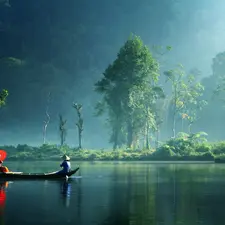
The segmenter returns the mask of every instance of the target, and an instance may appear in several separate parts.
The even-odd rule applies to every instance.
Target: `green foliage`
[[[175,152],[172,150],[176,150],[175,149],[174,147],[167,144],[166,144],[164,145],[163,145],[153,153],[153,156],[162,157],[162,158],[165,157],[169,157],[176,156]]]
[[[6,100],[8,96],[8,91],[5,89],[3,89],[0,93],[0,107],[5,105],[6,104]]]
[[[199,154],[204,153],[208,153],[213,154],[212,149],[212,145],[210,143],[206,142],[202,143],[195,144],[195,152],[197,153],[201,153]]]
[[[17,144],[16,151],[21,152],[32,152],[36,149],[25,144],[19,144],[18,146]]]
[[[155,84],[158,80],[158,64],[152,56],[148,48],[145,46],[140,38],[136,36],[131,36],[120,50],[115,61],[110,65],[108,67],[103,74],[103,78],[95,84],[96,88],[96,91],[102,95],[102,102],[98,103],[96,107],[98,111],[97,115],[102,115],[105,111],[108,115],[108,122],[111,128],[111,141],[114,145],[114,149],[123,144],[126,138],[127,142],[127,147],[131,148],[134,141],[146,127],[146,123],[150,126],[154,126],[154,113],[152,110],[151,106],[154,96],[162,96],[162,91],[159,87],[155,87]]]
[[[191,127],[195,121],[199,119],[198,112],[202,110],[207,104],[206,100],[202,99],[204,88],[202,84],[196,81],[196,76],[192,74],[186,75],[181,64],[179,67],[173,70],[166,71],[164,74],[166,75],[168,81],[170,81],[172,86],[172,96],[170,100],[170,103],[173,107],[172,111],[173,115],[172,120],[173,118],[173,138],[176,134],[176,120],[178,119],[178,115],[182,120],[188,120],[189,133],[191,133]]]
[[[185,92],[186,86],[182,78],[183,78],[184,74],[183,67],[184,66],[180,65],[175,69],[166,71],[164,73],[167,79],[167,81],[170,81],[171,83],[172,90],[171,97],[169,100],[170,101],[170,105],[172,105],[172,115],[173,113],[172,119],[173,123],[172,132],[173,137],[175,138],[176,134],[176,124],[177,114],[182,110],[184,106],[183,97]]]
[[[213,97],[217,97],[221,102],[223,102],[224,105],[225,101],[225,75],[217,77],[217,83],[215,89],[213,91]]]
[[[187,119],[189,123],[189,132],[191,132],[191,125],[199,118],[197,114],[200,111],[208,104],[207,101],[206,101],[200,98],[203,96],[204,89],[203,85],[199,82],[196,82],[196,78],[192,75],[188,75],[186,78],[185,92],[186,93],[182,96],[183,98],[184,105],[181,115],[188,115],[183,119],[187,118]]]
[[[201,132],[194,134],[189,134],[181,132],[180,134],[179,132],[176,138],[172,138],[159,148],[165,150],[166,148],[169,152],[169,150],[175,153],[176,155],[181,156],[187,156],[192,154],[195,152],[201,153],[200,149],[204,146],[200,146],[207,141],[205,137],[207,134],[203,132]]]
[[[41,145],[39,149],[41,153],[42,152],[45,153],[45,152],[49,154],[54,154],[52,155],[56,154],[60,154],[61,152],[60,148],[58,148],[58,146],[54,144],[50,145],[51,144],[44,144],[42,145]]]
[[[161,56],[165,55],[167,52],[172,50],[172,47],[171,46],[167,46],[165,47],[157,45],[153,45],[152,50],[157,57],[157,55]]]
[[[224,103],[225,103],[225,52],[220,52],[222,53],[217,54],[215,58],[213,58],[213,62],[212,66],[213,74],[210,78],[210,87],[207,88],[209,89],[213,89],[212,91],[212,95],[213,101],[218,100]]]
[[[212,149],[211,150],[214,155],[223,155],[224,154],[225,156],[225,142],[224,141],[222,142],[218,142],[212,145]]]
[[[1,149],[5,149],[7,151],[8,155],[6,160],[54,160],[61,161],[60,157],[64,154],[68,154],[72,160],[78,160],[90,161],[101,160],[105,161],[114,160],[120,160],[124,161],[135,160],[157,160],[161,161],[166,160],[212,160],[216,157],[223,157],[225,154],[225,142],[213,143],[206,142],[201,138],[206,134],[198,134],[194,135],[195,137],[191,136],[188,134],[182,133],[184,134],[179,134],[179,138],[169,140],[165,143],[155,150],[155,149],[132,150],[122,149],[117,149],[116,151],[102,150],[90,150],[84,149],[82,150],[78,148],[76,149],[70,147],[66,145],[62,146],[53,145],[45,144],[41,146],[37,147],[32,147],[27,145],[9,146],[1,146]]]
[[[223,77],[225,76],[225,52],[220,52],[222,53],[217,54],[215,58],[213,58],[212,71],[213,69],[213,76],[218,77],[216,78]]]
[[[204,132],[201,132],[189,134],[183,132],[179,132],[181,133],[178,133],[177,137],[182,139],[187,140],[192,143],[194,144],[198,143],[202,143],[207,142],[206,136],[208,136],[208,134]]]

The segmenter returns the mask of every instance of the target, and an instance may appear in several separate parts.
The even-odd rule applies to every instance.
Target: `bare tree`
[[[49,108],[50,103],[51,99],[51,92],[49,92],[47,97],[47,101],[46,105],[45,114],[46,117],[44,121],[42,122],[44,123],[43,126],[43,144],[47,143],[46,142],[46,140],[47,128],[50,121]]]
[[[82,104],[74,103],[73,102],[73,106],[76,110],[78,117],[78,123],[77,121],[76,125],[78,129],[78,133],[79,147],[78,145],[79,149],[82,149],[82,140],[83,124],[83,119],[81,115],[82,108]]]
[[[59,124],[60,138],[60,145],[63,146],[65,142],[66,136],[66,130],[65,125],[67,121],[66,119],[65,121],[60,113],[59,118]]]

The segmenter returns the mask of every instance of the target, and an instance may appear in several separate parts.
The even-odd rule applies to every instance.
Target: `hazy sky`
[[[186,10],[185,6],[183,7],[179,7],[180,11],[179,13],[180,19],[174,22],[173,26],[171,25],[170,33],[169,38],[164,40],[171,44],[174,48],[174,53],[176,56],[176,60],[180,60],[185,65],[191,67],[196,67],[202,71],[202,76],[207,76],[211,74],[211,68],[212,58],[219,52],[225,50],[225,41],[224,43],[225,33],[224,15],[225,9],[225,1],[220,0],[216,1],[210,0],[199,0],[196,9],[190,10]]]

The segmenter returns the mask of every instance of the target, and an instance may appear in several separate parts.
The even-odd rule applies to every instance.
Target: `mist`
[[[117,53],[131,33],[140,36],[151,50],[154,45],[171,46],[172,50],[163,56],[163,66],[161,70],[174,67],[181,62],[187,72],[196,67],[201,73],[200,80],[212,75],[212,59],[219,53],[225,51],[225,31],[224,20],[225,2],[221,0],[188,0],[143,0],[139,1],[135,0],[111,1],[98,0],[94,2],[90,0],[78,1],[69,0],[65,1],[27,0],[10,0],[10,6],[3,1],[0,1],[0,57],[1,61],[0,66],[1,71],[0,75],[1,83],[0,88],[5,88],[9,90],[9,95],[6,106],[1,109],[0,116],[0,144],[14,145],[25,143],[29,145],[38,145],[42,144],[43,121],[45,120],[45,112],[48,92],[52,92],[52,98],[49,107],[50,121],[47,131],[47,142],[59,144],[58,117],[59,112],[67,119],[67,136],[66,143],[75,147],[78,143],[76,123],[77,119],[76,113],[72,106],[73,102],[83,103],[84,133],[84,148],[110,148],[108,131],[105,117],[95,117],[95,105],[100,97],[94,90],[94,84],[101,78],[102,74],[109,64],[113,62]],[[211,140],[217,140],[224,137],[220,134],[223,126],[218,116],[217,121],[211,121],[212,128],[205,126],[205,121],[201,121],[196,125],[195,130],[205,130],[211,134]],[[19,59],[14,66],[4,60],[8,57]],[[165,128],[162,132],[162,140],[170,135]],[[214,124],[220,124],[220,129]]]

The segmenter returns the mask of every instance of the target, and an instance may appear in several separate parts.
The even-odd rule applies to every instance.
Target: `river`
[[[98,162],[94,163],[84,162],[79,164],[81,169],[72,179],[67,182],[61,181],[16,181],[5,183],[1,181],[0,210],[0,225],[24,225],[28,224],[37,225],[49,224],[56,225],[70,224],[77,225],[171,225],[219,225],[224,224],[225,218],[225,165],[220,164],[166,163],[134,162]],[[10,169],[15,171],[38,172],[49,172],[57,170],[59,167],[57,162],[8,162],[7,165]],[[72,162],[73,167],[77,166],[78,162]]]

